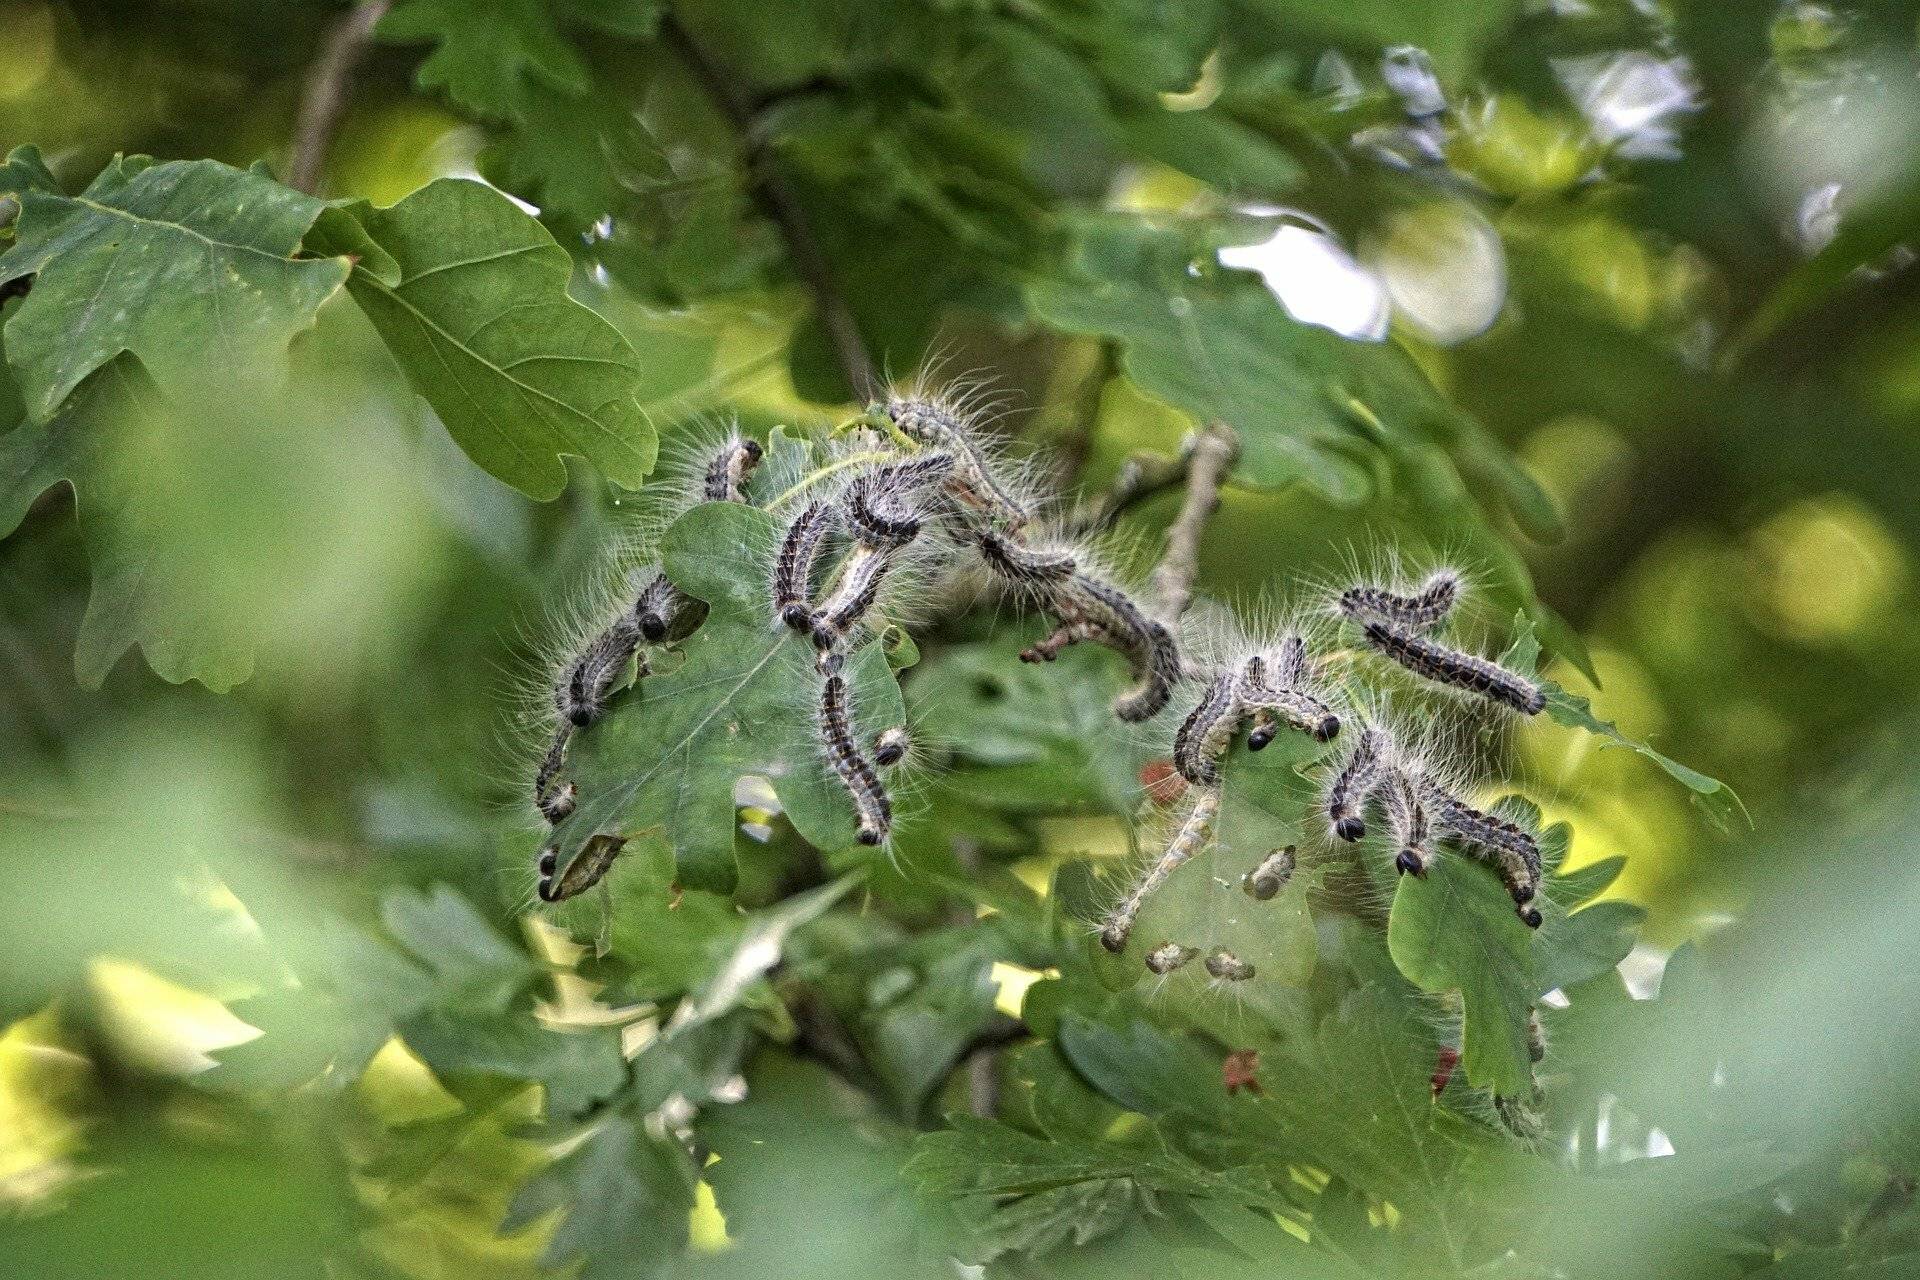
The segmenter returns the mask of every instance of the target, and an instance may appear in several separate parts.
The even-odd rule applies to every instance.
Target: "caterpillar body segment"
[[[603,715],[613,686],[629,661],[635,659],[642,637],[641,629],[630,615],[624,614],[590,640],[570,666],[566,678],[556,690],[556,705],[563,719],[573,727],[585,727]],[[641,658],[641,674],[645,675],[645,659]]]
[[[1019,655],[1021,661],[1031,663],[1054,661],[1062,650],[1076,643],[1099,640],[1103,634],[1099,627],[1089,623],[1059,625],[1045,637],[1022,650]]]
[[[1244,877],[1242,887],[1248,895],[1258,901],[1268,901],[1277,896],[1288,884],[1296,868],[1296,846],[1290,845],[1274,850]]]
[[[1431,825],[1419,784],[1400,767],[1388,769],[1379,787],[1393,840],[1397,848],[1395,863],[1398,873],[1424,877],[1432,858]]]
[[[1046,606],[1064,627],[1091,627],[1085,638],[1097,640],[1128,657],[1137,685],[1117,699],[1113,708],[1120,719],[1134,723],[1150,719],[1164,709],[1183,673],[1175,638],[1162,623],[1147,616],[1125,591],[1082,571],[1076,571],[1048,592]]]
[[[1364,812],[1366,799],[1372,790],[1383,765],[1384,737],[1378,729],[1370,725],[1365,727],[1342,767],[1335,773],[1329,785],[1326,805],[1329,823],[1334,835],[1347,842],[1359,842],[1366,834]]]
[[[1283,640],[1277,653],[1275,676],[1278,686],[1282,688],[1298,688],[1312,677],[1313,669],[1305,637],[1298,634],[1289,634]]]
[[[871,846],[882,844],[890,834],[892,813],[889,796],[874,767],[862,753],[854,736],[848,712],[848,694],[844,677],[836,673],[827,676],[822,686],[820,713],[820,732],[829,761],[854,803],[857,818],[856,837],[860,843]]]
[[[1210,842],[1220,808],[1220,794],[1217,790],[1203,789],[1197,791],[1192,809],[1163,853],[1145,869],[1126,895],[1105,918],[1099,935],[1102,947],[1116,955],[1125,949],[1138,915],[1147,900],[1178,868],[1197,854]]]
[[[571,814],[576,802],[576,789],[570,782],[556,789],[553,784],[563,763],[573,725],[562,719],[548,748],[536,770],[533,786],[533,800],[536,808],[549,825],[555,825]]]
[[[827,503],[816,501],[804,508],[787,527],[775,557],[772,587],[775,615],[788,627],[804,633],[812,630],[811,579],[821,542],[837,521],[834,509]]]
[[[880,732],[874,739],[873,762],[881,768],[890,768],[904,760],[911,748],[911,740],[908,730],[903,726],[894,726]]]
[[[1417,633],[1430,633],[1445,623],[1458,601],[1463,581],[1459,572],[1448,567],[1432,572],[1413,593],[1400,593],[1372,583],[1357,584],[1342,592],[1338,600],[1338,609],[1349,619],[1363,624],[1371,621]]]
[[[1228,982],[1239,982],[1249,980],[1256,975],[1254,965],[1237,957],[1233,952],[1223,949],[1216,949],[1206,957],[1205,968],[1209,975],[1217,981]]]
[[[1144,959],[1145,966],[1156,975],[1165,976],[1189,963],[1199,955],[1199,949],[1168,941],[1160,944],[1149,950]]]
[[[559,878],[555,879],[557,847],[549,844],[542,850],[538,864],[537,894],[542,902],[555,903],[578,895],[598,884],[605,876],[624,847],[625,837],[597,832],[586,843]]]
[[[895,546],[875,546],[862,542],[855,544],[842,569],[840,577],[831,594],[810,614],[809,629],[815,647],[821,651],[834,650],[861,621],[877,599],[886,578],[895,565],[899,548]]]
[[[655,574],[638,590],[632,612],[633,620],[643,638],[650,643],[683,639],[695,629],[704,618],[706,610],[704,603],[691,599],[679,591],[664,574]]]
[[[1377,621],[1367,621],[1362,626],[1366,641],[1375,650],[1417,676],[1439,684],[1469,692],[1527,715],[1537,715],[1545,706],[1545,694],[1538,685],[1485,658],[1459,651],[1426,637]]]
[[[1526,1032],[1529,1057],[1530,1063],[1537,1065],[1544,1061],[1547,1053],[1546,1037],[1537,1005],[1529,1010]]]
[[[1016,533],[1031,519],[1025,505],[996,478],[987,458],[960,415],[925,397],[893,397],[875,406],[870,415],[892,428],[891,433],[916,446],[945,451],[953,456],[955,464],[945,483],[949,493],[966,505],[988,513]]]
[[[1239,679],[1242,702],[1252,709],[1254,725],[1248,740],[1249,750],[1262,750],[1274,740],[1282,723],[1323,743],[1332,741],[1341,730],[1340,718],[1326,702],[1298,687],[1308,674],[1309,664],[1303,638],[1290,635],[1282,645],[1276,661],[1271,664],[1259,653],[1244,660]]]
[[[747,478],[763,459],[764,451],[759,442],[747,437],[736,436],[729,439],[713,456],[706,469],[702,489],[703,500],[739,502],[744,501],[743,487]]]
[[[1188,783],[1201,787],[1214,787],[1221,781],[1219,767],[1243,718],[1236,677],[1230,673],[1219,676],[1209,684],[1198,702],[1176,732],[1172,757],[1176,768]]]
[[[969,522],[967,533],[980,552],[983,561],[991,572],[1015,586],[1044,599],[1047,588],[1071,578],[1078,568],[1076,559],[1071,553],[1034,548],[1005,537],[988,527]]]
[[[1434,826],[1458,839],[1471,852],[1493,863],[1515,904],[1518,916],[1531,928],[1538,928],[1543,920],[1540,910],[1533,904],[1541,883],[1542,867],[1538,843],[1530,833],[1508,821],[1475,808],[1435,785],[1428,788],[1428,799],[1434,810]]]
[[[902,545],[913,540],[920,533],[923,513],[917,499],[921,489],[938,482],[954,470],[954,455],[943,451],[925,453],[905,461],[874,468],[858,476],[848,487],[845,500],[846,517],[857,539],[878,546]]]

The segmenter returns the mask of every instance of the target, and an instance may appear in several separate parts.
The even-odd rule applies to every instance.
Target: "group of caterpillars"
[[[1146,866],[1100,923],[1100,943],[1114,954],[1125,950],[1144,905],[1180,867],[1210,846],[1220,813],[1223,763],[1244,730],[1248,749],[1257,752],[1271,743],[1283,725],[1325,744],[1341,736],[1344,721],[1334,686],[1324,679],[1304,634],[1292,630],[1275,644],[1237,653],[1212,674],[1173,738],[1172,762],[1189,795],[1185,813],[1163,851]],[[1469,856],[1491,863],[1513,899],[1519,918],[1531,929],[1543,923],[1537,899],[1542,872],[1538,842],[1528,830],[1462,800],[1413,743],[1397,741],[1384,725],[1362,717],[1348,749],[1325,773],[1322,803],[1331,837],[1352,844],[1365,839],[1369,810],[1384,812],[1399,874],[1424,876],[1446,840]],[[1355,629],[1367,648],[1417,677],[1526,716],[1545,709],[1545,691],[1535,682],[1437,638],[1463,595],[1462,575],[1454,569],[1439,569],[1410,591],[1370,581],[1345,588],[1332,602],[1332,613]],[[1241,881],[1255,900],[1275,898],[1294,872],[1296,849],[1290,846],[1267,854]],[[1166,976],[1200,956],[1203,948],[1167,939],[1147,948],[1143,962],[1153,974]],[[1216,982],[1238,982],[1254,976],[1253,966],[1227,950],[1215,948],[1206,954],[1205,970]]]
[[[1050,661],[1065,647],[1086,641],[1116,650],[1129,660],[1135,684],[1114,702],[1122,721],[1142,723],[1163,711],[1182,677],[1178,647],[1171,632],[1080,550],[1028,537],[1034,506],[1014,477],[1003,474],[975,432],[964,404],[902,392],[883,399],[835,432],[836,437],[857,433],[879,444],[842,459],[860,464],[797,511],[782,528],[768,583],[769,618],[810,642],[821,681],[816,725],[823,755],[854,804],[858,842],[880,846],[891,834],[894,809],[881,770],[901,762],[911,745],[903,726],[879,733],[869,752],[854,732],[845,660],[873,631],[868,620],[890,579],[932,540],[970,551],[1000,588],[1053,618],[1054,630],[1021,654],[1023,661]],[[629,670],[636,680],[649,674],[645,645],[682,641],[698,627],[706,611],[653,569],[631,574],[626,605],[557,669],[551,690],[556,727],[532,779],[533,804],[550,825],[563,821],[578,803],[575,784],[559,782],[572,732],[595,722]],[[617,835],[601,833],[560,873],[555,843],[540,852],[536,891],[542,902],[557,902],[588,890],[607,873],[624,842]],[[700,499],[744,502],[743,482],[763,458],[762,445],[732,434],[703,466]],[[846,549],[829,570],[822,567],[829,545]]]
[[[1205,681],[1197,702],[1174,734],[1172,762],[1193,797],[1173,837],[1101,923],[1100,940],[1112,952],[1124,951],[1142,906],[1180,866],[1210,845],[1220,809],[1223,761],[1243,730],[1250,751],[1265,748],[1285,727],[1326,744],[1342,734],[1343,710],[1303,634],[1292,632],[1207,671],[1184,662],[1171,620],[1157,617],[1072,543],[1033,536],[1035,504],[985,447],[964,404],[904,391],[879,400],[834,435],[858,434],[873,446],[846,457],[839,483],[826,487],[784,522],[767,582],[770,625],[788,628],[811,644],[820,681],[817,728],[824,758],[852,801],[860,843],[883,845],[892,831],[893,807],[882,772],[907,755],[906,729],[886,728],[866,747],[855,734],[845,660],[872,632],[868,616],[917,543],[969,549],[999,589],[1050,618],[1053,629],[1019,655],[1027,662],[1051,661],[1066,646],[1089,641],[1124,655],[1134,681],[1112,707],[1121,721],[1141,724],[1165,711],[1182,685]],[[1423,875],[1445,839],[1496,866],[1527,925],[1538,927],[1539,852],[1531,834],[1460,799],[1380,726],[1363,722],[1325,788],[1325,807],[1333,836],[1351,843],[1364,837],[1369,807],[1385,812],[1402,874]],[[597,721],[627,673],[648,675],[647,646],[683,641],[701,624],[706,610],[652,568],[632,573],[620,612],[558,669],[552,690],[556,729],[532,779],[533,803],[550,825],[564,821],[578,802],[575,785],[559,781],[572,732]],[[1440,569],[1410,592],[1370,581],[1341,591],[1334,607],[1371,650],[1424,680],[1530,716],[1545,706],[1538,684],[1438,638],[1463,593],[1460,574]],[[554,843],[541,850],[537,894],[546,903],[572,897],[600,882],[623,847],[621,836],[596,833],[560,875]],[[746,502],[745,482],[764,457],[759,442],[731,433],[700,467],[697,497],[710,502]],[[1294,872],[1292,846],[1269,853],[1244,881],[1258,901],[1276,897]],[[1199,956],[1199,949],[1168,941],[1149,950],[1145,963],[1156,973],[1167,974]],[[1253,966],[1218,948],[1205,959],[1209,975],[1225,983],[1253,977]],[[845,547],[830,569],[822,568],[828,546]]]

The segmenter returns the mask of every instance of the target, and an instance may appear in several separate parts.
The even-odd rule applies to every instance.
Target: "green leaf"
[[[1652,761],[1688,789],[1697,806],[1717,829],[1728,830],[1735,815],[1746,816],[1745,805],[1728,785],[1679,763],[1648,746],[1623,734],[1615,724],[1596,718],[1589,698],[1569,692],[1551,680],[1539,679],[1547,699],[1545,711],[1553,721],[1567,727],[1580,729],[1605,739],[1604,745],[1627,748]],[[1502,664],[1526,676],[1536,677],[1541,649],[1532,626],[1523,615],[1516,617],[1514,628],[1516,639],[1501,660]]]
[[[627,1080],[619,1028],[593,1028],[562,1031],[541,1026],[525,1010],[502,1015],[478,1015],[470,1010],[435,1008],[405,1021],[399,1028],[402,1038],[441,1081],[456,1089],[467,1081],[489,1082],[498,1079],[538,1082],[543,1086],[547,1115],[561,1119],[581,1116],[594,1104],[614,1095]]]
[[[1123,344],[1122,368],[1140,387],[1204,422],[1224,422],[1239,434],[1241,453],[1232,478],[1262,490],[1305,484],[1336,505],[1354,506],[1390,486],[1380,464],[1390,463],[1410,500],[1445,517],[1472,510],[1458,470],[1477,477],[1533,523],[1551,524],[1551,503],[1479,425],[1447,403],[1409,356],[1391,343],[1359,342],[1293,319],[1256,277],[1215,267],[1212,247],[1132,218],[1082,219],[1078,274],[1037,284],[1028,294],[1041,319],[1065,331],[1109,338]]]
[[[1148,1133],[1145,1141],[1107,1142],[1081,1138],[1041,1138],[992,1120],[954,1114],[947,1118],[948,1129],[923,1136],[904,1173],[934,1194],[958,1198],[971,1211],[975,1261],[984,1261],[1011,1249],[1036,1257],[1066,1244],[1080,1245],[1116,1230],[1140,1212],[1153,1210],[1155,1195],[1193,1196],[1277,1208],[1288,1204],[1257,1176],[1211,1171]]]
[[[1541,995],[1612,969],[1631,949],[1644,910],[1616,901],[1578,909],[1617,876],[1621,860],[1608,860],[1563,877],[1556,872],[1566,856],[1571,830],[1564,822],[1548,828],[1539,838],[1544,876],[1538,903],[1544,920],[1536,932],[1518,919],[1511,899],[1493,869],[1449,848],[1432,862],[1425,877],[1398,876],[1388,932],[1389,950],[1398,969],[1424,991],[1461,993],[1464,1016],[1462,1058],[1468,1081],[1503,1096],[1522,1097],[1532,1088],[1527,1041],[1527,1018]],[[1508,818],[1537,829],[1539,812],[1520,800],[1500,806]],[[1391,869],[1392,853],[1380,850],[1370,864]]]
[[[560,33],[542,0],[402,0],[383,17],[376,31],[381,39],[397,43],[434,42],[437,47],[416,71],[421,89],[445,91],[458,105],[481,116],[498,119],[516,115],[523,77],[534,77],[579,97],[590,89],[589,74],[577,51]]]
[[[585,1280],[652,1274],[685,1247],[697,1176],[684,1150],[669,1138],[655,1138],[625,1114],[605,1118],[581,1143],[521,1189],[502,1224],[502,1232],[515,1232],[558,1208],[565,1212],[543,1255],[543,1266],[561,1267],[577,1261],[583,1264],[577,1274]]]
[[[820,850],[838,851],[854,845],[855,817],[851,801],[819,746],[820,679],[811,642],[773,621],[768,583],[782,523],[774,513],[738,504],[715,503],[694,508],[669,528],[662,545],[666,573],[684,592],[710,604],[709,618],[686,646],[686,661],[671,674],[649,677],[618,697],[605,718],[574,736],[572,776],[579,789],[579,806],[557,833],[561,872],[591,834],[604,831],[636,835],[661,829],[674,851],[681,884],[728,893],[735,883],[734,786],[743,775],[769,777],[793,827]],[[881,646],[870,643],[848,658],[845,672],[857,736],[866,741],[883,727],[904,723],[900,694]]]
[[[163,392],[185,401],[231,379],[272,386],[283,372],[286,347],[346,279],[347,263],[295,258],[324,204],[255,173],[210,161],[150,163],[140,158],[116,158],[78,198],[54,190],[35,153],[16,153],[0,173],[0,194],[15,194],[21,203],[16,242],[0,258],[0,284],[33,275],[34,288],[6,323],[7,357],[18,374],[31,419],[45,423],[87,376],[130,351]]]
[[[231,474],[208,476],[208,467],[217,457],[219,420],[198,420],[161,399],[139,366],[121,359],[85,383],[49,423],[24,422],[0,437],[0,538],[14,531],[40,493],[63,481],[73,485],[94,582],[75,650],[75,674],[82,687],[96,689],[126,648],[138,643],[156,674],[174,683],[195,679],[221,693],[252,675],[253,638],[231,625],[242,604],[225,592],[232,583],[207,572],[211,559],[206,530],[195,527],[203,511],[191,498],[204,495],[203,481],[231,482]]]
[[[1112,700],[1126,680],[1124,665],[1090,646],[1073,646],[1048,665],[1021,663],[1017,653],[1031,639],[1016,635],[947,649],[917,672],[906,688],[914,722],[933,725],[959,756],[980,766],[981,785],[991,792],[992,807],[1000,810],[1051,813],[1079,810],[1119,814],[1130,811],[1140,791],[1139,770],[1149,754],[1142,742],[1114,734]]]
[[[364,262],[354,268],[347,285],[407,375],[469,457],[489,472],[535,498],[552,499],[565,487],[564,454],[585,457],[619,485],[635,489],[652,469],[658,439],[636,398],[641,377],[635,352],[614,327],[566,295],[571,259],[546,230],[500,193],[478,183],[442,178],[384,210],[360,202],[346,208],[401,269],[397,284],[382,278]],[[349,242],[325,240],[322,251],[350,252]]]
[[[424,892],[402,889],[390,893],[382,900],[381,919],[389,933],[432,971],[450,1001],[477,1009],[497,1012],[538,970],[529,956],[500,936],[477,910],[449,886],[438,884]]]

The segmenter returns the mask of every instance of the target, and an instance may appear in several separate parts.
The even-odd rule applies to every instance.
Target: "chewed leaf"
[[[0,169],[0,193],[19,199],[18,239],[0,258],[0,285],[32,275],[34,287],[6,325],[8,349],[32,421],[46,422],[85,378],[130,351],[163,393],[187,400],[215,379],[277,383],[289,341],[313,324],[319,308],[347,279],[346,260],[294,257],[325,205],[264,176],[208,160],[154,164],[142,157],[117,157],[78,198],[61,193],[31,148],[21,148]]]
[[[384,209],[360,202],[334,206],[310,239],[317,251],[359,255],[347,285],[411,382],[470,458],[500,479],[536,498],[554,498],[567,482],[562,455],[583,456],[624,488],[638,487],[654,465],[658,437],[638,401],[639,357],[616,328],[566,294],[572,261],[546,229],[497,191],[475,182],[442,178]],[[368,240],[385,253],[377,262],[364,251]],[[342,234],[351,219],[365,235]]]
[[[1538,931],[1528,929],[1517,917],[1512,901],[1493,870],[1448,846],[1423,877],[1398,876],[1388,932],[1389,951],[1396,966],[1412,983],[1429,992],[1459,991],[1464,1009],[1462,1059],[1469,1083],[1512,1097],[1529,1089],[1527,1014],[1544,993],[1611,969],[1631,948],[1643,910],[1625,902],[1605,902],[1579,909],[1617,877],[1621,862],[1613,858],[1560,876],[1571,833],[1565,824],[1554,824],[1539,835],[1544,878],[1538,903],[1544,919]],[[1510,798],[1500,806],[1503,815],[1537,830],[1539,813],[1527,802]],[[1373,853],[1369,863],[1391,876],[1392,854]]]
[[[574,737],[570,775],[579,788],[579,806],[558,831],[560,875],[595,832],[660,832],[673,848],[681,884],[728,893],[734,884],[735,783],[744,776],[769,778],[788,817],[801,836],[825,851],[839,851],[855,844],[855,810],[822,751],[818,727],[821,683],[811,642],[774,622],[768,586],[781,526],[775,514],[739,504],[699,505],[672,525],[662,541],[665,570],[678,587],[711,606],[705,625],[686,642],[686,661],[670,674],[650,677],[616,697],[606,717]],[[846,660],[855,731],[862,739],[905,720],[901,696],[882,645],[870,642]]]
[[[1608,745],[1627,748],[1654,762],[1691,792],[1694,801],[1717,830],[1727,830],[1735,814],[1746,815],[1744,804],[1730,786],[1667,757],[1647,744],[1628,737],[1614,723],[1596,718],[1589,699],[1565,689],[1548,679],[1539,681],[1546,695],[1546,713],[1555,723],[1582,730],[1605,739]],[[1536,678],[1541,647],[1532,625],[1523,614],[1514,620],[1515,640],[1500,662],[1510,669]]]

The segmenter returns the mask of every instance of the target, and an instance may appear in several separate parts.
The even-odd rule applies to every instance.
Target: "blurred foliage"
[[[374,11],[293,0],[0,0],[0,744],[0,1127],[0,1252],[9,1275],[319,1276],[1102,1275],[1900,1276],[1920,1273],[1919,997],[1905,941],[1920,924],[1920,784],[1903,749],[1913,724],[1920,245],[1920,6],[1898,0],[1755,4],[854,0],[397,0]],[[904,712],[920,745],[890,859],[853,845],[791,679],[716,704],[707,677],[792,654],[722,596],[769,553],[761,513],[697,508],[663,542],[666,571],[714,605],[700,644],[652,687],[690,691],[673,738],[632,699],[580,743],[637,832],[602,892],[528,914],[534,842],[524,787],[554,648],[587,625],[608,578],[675,515],[664,489],[722,417],[785,451],[846,416],[856,383],[836,309],[880,366],[993,376],[1005,446],[1089,503],[1219,419],[1244,445],[1202,549],[1202,591],[1270,611],[1383,551],[1467,560],[1485,608],[1470,622],[1526,669],[1544,645],[1550,714],[1472,747],[1549,832],[1548,924],[1528,937],[1489,872],[1456,860],[1394,885],[1382,852],[1313,861],[1258,915],[1236,879],[1266,849],[1301,841],[1305,746],[1234,759],[1220,842],[1149,907],[1140,939],[1202,921],[1261,970],[1242,998],[1102,952],[1087,925],[1165,814],[1157,738],[1110,717],[1119,665],[1080,649],[1043,668],[1012,660],[1030,632],[967,597],[934,601],[905,645],[858,660],[875,726]],[[317,195],[286,186],[328,58],[378,15],[344,72]],[[1150,562],[1178,487],[1127,508],[1112,540],[1124,568]],[[705,816],[659,818],[654,752]],[[1547,1056],[1529,1064],[1525,1012],[1538,1000]]]

